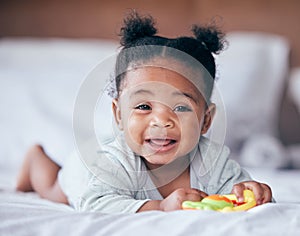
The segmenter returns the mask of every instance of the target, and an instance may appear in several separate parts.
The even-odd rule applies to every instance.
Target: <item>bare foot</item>
[[[16,184],[16,190],[19,191],[27,192],[34,191],[32,187],[30,175],[30,170],[31,164],[34,159],[38,158],[42,155],[45,155],[45,153],[41,145],[35,145],[31,147],[26,154],[25,158],[19,173]]]

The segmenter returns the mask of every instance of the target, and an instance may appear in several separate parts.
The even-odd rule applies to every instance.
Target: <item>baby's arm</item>
[[[257,205],[260,205],[272,201],[272,193],[271,188],[267,185],[259,182],[253,181],[246,181],[234,185],[232,191],[232,193],[236,195],[239,202],[241,202],[244,200],[243,197],[243,191],[246,189],[252,190],[254,194],[256,199]]]
[[[169,211],[178,210],[182,209],[182,202],[185,201],[201,201],[205,196],[206,198],[207,194],[203,192],[196,189],[184,188],[179,188],[173,192],[167,197],[163,200],[151,200],[145,203],[137,212],[147,211],[150,210],[154,210]]]

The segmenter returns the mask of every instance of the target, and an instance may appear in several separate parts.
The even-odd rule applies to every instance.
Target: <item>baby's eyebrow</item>
[[[146,94],[150,95],[154,95],[153,92],[149,91],[151,90],[140,89],[136,91],[131,94],[130,97],[134,97],[133,96]]]
[[[181,96],[187,97],[188,98],[192,100],[197,104],[200,102],[190,93],[184,92],[175,91],[177,92],[173,92],[172,95]]]
[[[199,102],[195,97],[194,95],[193,97],[193,94],[186,92],[176,91],[171,94],[174,96],[182,96],[189,99],[193,101],[194,103],[199,104]],[[140,95],[149,95],[153,96],[155,95],[154,92],[151,91],[146,89],[139,89],[135,91],[130,95],[130,98]]]

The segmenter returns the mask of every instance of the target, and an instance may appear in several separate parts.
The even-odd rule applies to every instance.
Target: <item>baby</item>
[[[61,169],[46,154],[40,146],[34,146],[27,154],[16,188],[22,191],[35,191],[42,197],[58,202],[68,203],[80,211],[99,211],[107,213],[120,212],[140,212],[150,210],[172,211],[181,209],[182,202],[186,200],[199,201],[208,194],[222,194],[235,193],[239,201],[243,201],[243,190],[248,189],[253,191],[258,205],[272,201],[272,192],[268,185],[251,180],[247,172],[232,160],[228,159],[229,149],[202,136],[209,130],[217,107],[210,100],[213,89],[216,68],[213,53],[218,53],[223,47],[223,34],[214,27],[193,26],[194,37],[180,37],[172,39],[156,35],[157,31],[152,17],[142,17],[134,12],[124,20],[124,25],[121,29],[121,49],[117,57],[115,71],[115,95],[112,101],[112,108],[116,123],[120,131],[115,139],[103,144],[97,153],[97,158],[87,163],[83,154],[70,157]]]

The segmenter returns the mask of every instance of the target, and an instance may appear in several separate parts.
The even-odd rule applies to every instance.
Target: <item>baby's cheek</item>
[[[194,145],[198,144],[200,137],[200,129],[196,128],[194,129],[192,129],[190,133],[189,140],[190,141],[192,146],[196,146]]]
[[[137,144],[141,144],[141,143],[143,139],[143,133],[144,127],[143,123],[140,118],[135,117],[131,116],[133,117],[129,117],[127,122],[126,123],[126,128],[127,138],[128,138],[133,142]]]
[[[182,135],[181,139],[185,141],[187,146],[191,149],[192,149],[198,144],[200,137],[201,131],[200,126],[196,123],[191,123],[191,125],[182,130]]]
[[[196,137],[200,135],[201,131],[201,125],[200,125],[202,122],[198,120],[196,115],[192,116],[190,118],[183,121],[184,127],[182,131],[184,133],[186,129],[191,136]]]

